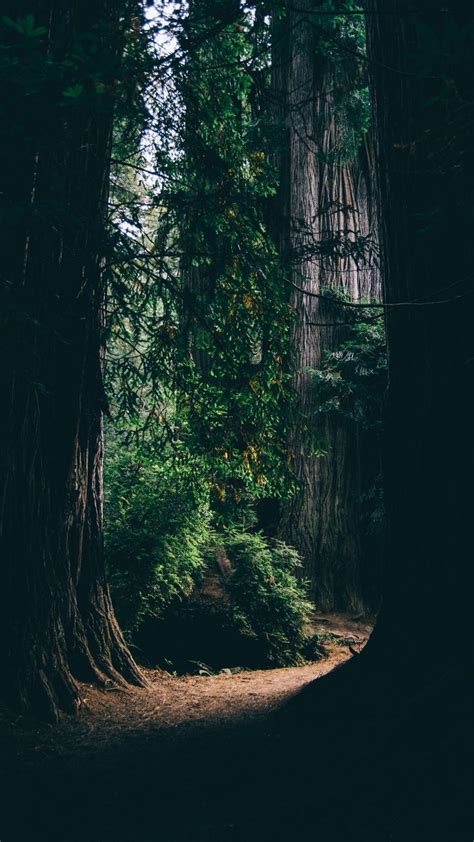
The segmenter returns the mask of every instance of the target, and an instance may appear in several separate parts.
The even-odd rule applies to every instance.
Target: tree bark
[[[80,702],[76,679],[140,684],[144,682],[127,648],[115,618],[106,581],[102,550],[102,415],[105,404],[102,375],[104,331],[104,283],[102,257],[104,242],[113,106],[112,96],[99,101],[89,89],[75,108],[66,108],[57,87],[36,91],[33,79],[30,91],[17,90],[12,132],[4,136],[8,157],[1,176],[7,235],[2,271],[3,323],[2,391],[6,398],[2,424],[2,458],[0,480],[0,539],[4,573],[0,603],[0,638],[2,642],[2,696],[14,705],[55,719],[61,711],[75,711]],[[96,30],[99,51],[109,59],[109,73],[115,72],[119,58],[118,15],[120,10],[109,2],[45,2],[35,3],[35,24],[47,27],[46,49],[53,52],[59,43],[66,58],[76,36]],[[9,14],[15,19],[31,10],[15,7]]]
[[[472,664],[472,636],[470,628],[470,597],[463,586],[472,540],[472,498],[474,406],[472,400],[474,345],[472,328],[474,312],[471,197],[474,184],[474,168],[470,152],[474,138],[472,114],[472,51],[458,56],[473,20],[472,10],[453,0],[441,15],[420,1],[409,15],[399,2],[390,3],[389,14],[382,14],[382,4],[373,0],[368,5],[368,27],[380,197],[384,295],[386,303],[415,302],[419,304],[389,308],[386,319],[389,357],[389,383],[384,450],[385,481],[389,536],[389,555],[382,617],[372,644],[380,643],[393,657],[407,661],[423,647],[428,617],[442,617],[445,626],[456,628],[456,652],[447,635],[437,645],[434,660],[440,663],[465,660]],[[451,53],[442,47],[448,23],[456,28],[457,43]]]
[[[306,292],[320,295],[329,287],[347,295],[351,300],[380,298],[376,221],[371,176],[373,151],[370,133],[354,157],[338,153],[346,127],[335,102],[341,72],[334,60],[317,53],[316,32],[310,13],[318,5],[308,0],[276,25],[274,65],[274,97],[279,113],[276,118],[286,122],[286,149],[279,153],[280,189],[280,250],[288,259],[290,282]],[[293,288],[289,300],[295,312],[293,339],[295,357],[293,381],[296,399],[296,411],[290,439],[290,456],[300,488],[284,509],[281,536],[300,551],[303,559],[303,575],[309,580],[312,596],[320,609],[359,611],[368,607],[361,580],[364,561],[361,534],[360,498],[365,485],[363,442],[355,422],[319,412],[318,397],[311,370],[319,369],[326,353],[337,349],[346,334],[336,307]],[[360,259],[335,254],[334,247],[341,238],[354,241],[362,234],[370,245]],[[288,28],[289,47],[282,36],[283,24]],[[354,59],[354,74],[361,71]],[[352,85],[348,75],[344,83]]]

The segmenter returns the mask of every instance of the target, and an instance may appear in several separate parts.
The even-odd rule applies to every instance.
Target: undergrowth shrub
[[[301,662],[305,641],[305,626],[310,608],[306,600],[304,586],[296,575],[300,560],[295,550],[256,531],[250,512],[245,512],[239,523],[225,523],[211,511],[209,486],[196,466],[167,462],[158,465],[138,451],[111,446],[106,467],[106,555],[115,608],[130,641],[148,664],[174,665],[180,671],[188,671],[190,662],[204,661],[214,668],[229,666],[263,667],[292,665]],[[216,549],[222,547],[231,564],[232,572],[225,580],[218,573]],[[210,599],[202,584],[212,576],[218,579],[220,592]]]
[[[148,461],[139,454],[126,450],[121,454],[117,452],[107,465],[106,477],[105,548],[112,592],[119,620],[127,632],[133,632],[148,618],[159,617],[169,605],[190,595],[205,565],[204,550],[209,541],[211,516],[205,488],[191,468],[175,469]]]
[[[296,550],[277,540],[270,540],[260,533],[243,533],[233,529],[221,536],[233,569],[227,583],[235,621],[244,635],[259,641],[263,657],[269,664],[283,666],[292,665],[302,660],[301,653],[305,643],[305,628],[311,607],[306,598],[304,586],[296,577],[297,569],[302,565]]]

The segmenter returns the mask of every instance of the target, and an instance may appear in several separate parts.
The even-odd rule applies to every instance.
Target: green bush
[[[291,665],[300,662],[305,641],[305,627],[310,607],[305,598],[304,586],[295,576],[300,562],[295,550],[254,530],[254,518],[246,506],[239,525],[224,525],[209,504],[212,486],[197,465],[169,460],[157,465],[151,456],[129,448],[122,448],[112,437],[106,463],[106,556],[115,608],[122,626],[149,663],[175,662],[179,671],[186,671],[186,662],[201,660],[215,667],[234,665],[255,667]],[[221,579],[221,594],[210,600],[200,588],[204,576],[217,572],[216,547],[224,547],[233,569],[226,581]]]
[[[297,551],[279,541],[266,539],[261,533],[244,533],[232,530],[223,536],[223,542],[234,569],[229,578],[227,586],[233,609],[235,621],[244,634],[259,641],[265,659],[269,664],[283,666],[292,665],[302,660],[301,653],[306,640],[305,628],[312,605],[306,600],[304,585],[295,576],[301,564]]]
[[[325,354],[319,370],[309,370],[317,391],[320,412],[340,415],[350,419],[359,425],[361,429],[371,432],[375,442],[382,429],[383,406],[387,383],[387,354],[385,330],[384,324],[380,319],[367,322],[359,315],[352,315],[353,324],[345,327],[345,337],[336,350]]]
[[[108,458],[106,474],[105,546],[112,592],[119,619],[127,632],[134,632],[146,618],[156,618],[172,603],[189,595],[205,565],[204,548],[209,541],[211,513],[207,501],[207,492],[195,471],[190,466],[179,469],[169,465],[157,465],[136,452],[125,450]]]

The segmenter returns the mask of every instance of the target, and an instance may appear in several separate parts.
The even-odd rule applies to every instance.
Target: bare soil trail
[[[310,842],[472,842],[472,777],[468,733],[472,725],[471,705],[462,686],[441,684],[437,704],[425,705],[416,688],[411,706],[399,707],[394,685],[372,671],[358,655],[371,631],[371,625],[355,618],[314,615],[311,627],[327,633],[328,658],[296,668],[199,676],[176,676],[148,669],[149,687],[126,692],[81,685],[83,705],[78,717],[65,719],[57,726],[39,725],[0,711],[0,842]]]
[[[40,725],[3,714],[0,723],[2,759],[0,842],[34,842],[40,840],[71,842],[229,842],[253,840],[255,811],[269,811],[265,766],[275,739],[274,713],[313,679],[323,676],[351,657],[355,646],[361,648],[370,634],[371,625],[341,617],[314,617],[313,626],[336,636],[327,642],[328,658],[299,667],[234,673],[226,671],[214,676],[176,676],[156,670],[146,670],[150,687],[123,692],[112,688],[106,692],[89,685],[81,685],[83,706],[78,718],[66,718],[57,726]],[[273,830],[268,838],[277,839]]]

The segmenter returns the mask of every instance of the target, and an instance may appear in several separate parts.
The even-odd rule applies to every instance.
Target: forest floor
[[[0,712],[0,737],[2,741],[2,810],[0,818],[0,842],[55,840],[71,842],[111,842],[119,839],[128,842],[178,842],[244,840],[250,837],[241,827],[242,807],[235,816],[235,801],[248,796],[249,772],[269,734],[271,715],[308,683],[331,671],[364,645],[373,627],[368,623],[339,615],[314,615],[313,629],[327,633],[327,658],[298,667],[237,672],[225,671],[213,676],[178,676],[159,670],[145,670],[150,685],[147,689],[101,690],[89,684],[81,684],[82,705],[78,717],[65,717],[59,725],[49,726]],[[253,821],[247,812],[246,821]]]
[[[321,739],[339,729],[345,746],[351,726],[351,698],[345,697],[343,719],[340,710],[319,715],[317,739],[311,736],[311,721],[294,722],[293,736],[281,736],[281,717],[310,683],[333,671],[364,646],[371,632],[371,623],[340,616],[314,616],[314,627],[329,634],[327,658],[300,667],[200,676],[177,676],[157,670],[145,670],[150,683],[148,689],[100,690],[90,685],[81,684],[82,706],[78,717],[67,717],[54,727],[0,713],[1,766],[0,770],[0,842],[190,842],[293,842],[314,838],[321,842],[407,842],[411,838],[428,842],[437,839],[454,842],[454,835],[407,835],[405,824],[398,836],[384,826],[373,827],[373,819],[355,832],[360,798],[374,798],[370,772],[363,749],[359,757],[346,756],[344,769],[337,756],[327,765],[328,749],[321,748]],[[316,815],[324,829],[312,827]],[[317,812],[312,808],[317,797],[321,802]]]

